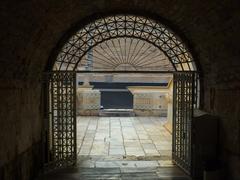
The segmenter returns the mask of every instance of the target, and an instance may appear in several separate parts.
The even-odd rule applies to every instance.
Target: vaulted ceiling
[[[194,1],[188,0],[183,2],[176,0],[171,1],[167,0],[152,1],[142,0],[97,0],[93,1],[83,0],[43,1],[45,0],[21,1],[9,1],[5,0],[1,2],[1,10],[0,14],[1,22],[1,39],[0,43],[1,47],[0,67],[0,72],[1,78],[8,77],[15,79],[29,79],[40,77],[42,72],[45,70],[48,63],[49,56],[59,41],[70,28],[76,25],[79,21],[86,20],[94,14],[122,11],[135,12],[154,16],[177,32],[181,37],[189,46],[199,66],[204,72],[212,75],[213,72],[219,74],[216,78],[226,73],[232,73],[225,70],[229,66],[238,72],[239,62],[238,58],[239,56],[238,46],[239,38],[237,29],[240,25],[232,23],[239,21],[238,1],[230,1],[224,0]]]

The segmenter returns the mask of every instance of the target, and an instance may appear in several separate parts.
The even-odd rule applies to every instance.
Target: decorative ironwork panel
[[[147,70],[152,71],[150,70],[167,71],[175,71],[173,66],[166,55],[160,50],[156,47],[149,43],[140,39],[133,38],[129,38],[123,37],[125,38],[116,38],[109,40],[104,41],[91,49],[82,59],[77,66],[77,70],[89,70],[93,71],[95,70],[100,71],[98,70],[106,71],[110,70],[135,71]],[[89,61],[93,61],[90,64]]]
[[[74,70],[78,69],[78,66],[83,67],[88,70],[92,68],[95,64],[95,71],[99,66],[101,61],[101,68],[103,64],[106,68],[114,70],[124,69],[127,66],[131,66],[130,70],[144,70],[145,67],[150,66],[147,70],[154,68],[156,71],[160,66],[155,61],[169,61],[168,63],[164,62],[165,65],[169,66],[175,70],[180,71],[195,71],[196,69],[195,64],[191,55],[186,46],[182,43],[181,39],[164,25],[157,21],[146,17],[129,15],[115,15],[113,16],[109,16],[98,19],[82,27],[72,35],[62,47],[56,58],[55,69],[58,70]],[[157,55],[160,54],[162,55],[154,57],[150,55]],[[142,54],[146,50],[146,57]],[[96,58],[98,63],[93,64]],[[143,44],[147,44],[144,47]],[[155,50],[157,47],[158,51]]]
[[[64,72],[58,71],[60,72],[52,72],[47,74],[48,78],[49,102],[49,125],[50,129],[49,130],[49,149],[51,153],[51,160],[52,168],[65,167],[74,164],[76,160],[76,100],[75,102],[76,96],[76,72]]]
[[[194,83],[195,77],[194,79],[195,74],[190,72],[176,72],[174,73],[174,77],[173,108],[173,140],[172,144],[173,150],[173,159],[177,165],[184,169],[187,173],[191,173],[191,131],[192,120],[194,104]]]

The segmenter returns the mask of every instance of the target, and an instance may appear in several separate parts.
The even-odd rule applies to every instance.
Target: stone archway
[[[197,71],[195,63],[191,54],[185,45],[178,36],[161,23],[155,20],[141,16],[117,14],[96,19],[89,24],[85,24],[79,29],[70,35],[68,39],[61,43],[62,45],[54,58],[53,72],[48,77],[50,94],[49,105],[49,118],[52,123],[50,138],[52,138],[51,145],[53,150],[52,155],[56,167],[69,165],[75,162],[76,156],[76,121],[75,117],[76,109],[74,99],[76,72],[87,72],[108,71],[118,72],[120,67],[121,72],[138,72],[171,72],[176,74],[175,100],[174,133],[173,140],[174,144],[173,151],[174,159],[176,163],[188,172],[191,170],[191,133],[190,128],[193,106],[197,103],[196,98],[191,99],[196,90],[195,86],[198,82],[194,75]],[[137,52],[150,52],[149,55],[152,55],[154,51],[158,51],[159,55],[148,60],[150,62],[140,65],[145,58],[136,56],[139,54],[134,51],[139,43],[143,45],[137,48]],[[124,57],[121,48],[121,42],[126,42],[128,38],[130,43],[136,40],[135,46],[132,47],[128,46],[129,52],[131,51],[130,55],[125,52]],[[100,54],[107,53],[112,54],[112,56],[97,58],[94,55],[94,51]],[[106,42],[111,42],[115,49],[115,54],[113,51]],[[119,41],[118,48],[115,47],[114,41]],[[163,64],[168,68],[161,69]],[[187,134],[185,139],[181,134]],[[102,47],[105,42],[106,50]],[[127,57],[135,56],[132,60]],[[147,66],[152,63],[154,66]],[[146,45],[145,49],[141,48]],[[97,52],[102,49],[101,53]],[[159,58],[163,55],[163,59]]]

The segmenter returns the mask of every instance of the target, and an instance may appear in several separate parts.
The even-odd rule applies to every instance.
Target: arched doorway
[[[47,158],[52,163],[54,167],[62,167],[74,164],[76,160],[76,87],[77,73],[131,73],[144,73],[149,74],[160,73],[172,73],[174,82],[173,101],[173,148],[172,153],[174,162],[190,174],[191,170],[191,121],[193,114],[193,110],[198,104],[197,92],[198,86],[196,65],[190,52],[180,38],[168,28],[156,20],[141,16],[126,14],[117,14],[94,19],[89,23],[84,24],[75,31],[63,39],[60,43],[60,47],[52,58],[52,63],[53,71],[47,73],[48,115],[48,129]]]

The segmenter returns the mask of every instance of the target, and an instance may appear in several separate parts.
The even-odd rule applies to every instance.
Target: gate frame
[[[53,71],[49,72],[45,72],[43,78],[44,95],[43,100],[45,105],[44,108],[44,120],[43,127],[44,125],[43,140],[43,172],[47,172],[55,169],[62,168],[77,164],[76,163],[77,155],[77,144],[76,140],[77,140],[76,136],[77,131],[76,126],[76,72],[72,71]],[[54,148],[50,146],[52,146],[54,138],[53,131],[53,105],[51,104],[53,99],[51,96],[53,94],[52,83],[52,79],[54,75],[58,75],[61,74],[72,74],[72,80],[67,82],[72,82],[72,86],[67,86],[63,87],[62,90],[65,88],[66,89],[70,88],[72,92],[72,96],[69,98],[73,98],[69,101],[73,102],[71,110],[72,116],[70,116],[72,122],[73,128],[73,134],[74,141],[72,142],[75,146],[72,150],[74,154],[73,155],[73,159],[70,159],[66,158],[65,161],[58,160],[58,161],[54,159]],[[57,111],[62,113],[60,116],[67,118],[69,116],[63,115],[63,111]],[[66,77],[63,77],[62,81],[54,81],[58,83],[60,82],[64,83],[64,78]],[[57,85],[57,89],[59,93],[59,86]],[[65,97],[69,96],[65,92]],[[66,113],[70,113],[66,111],[69,109],[65,109]],[[66,138],[68,134],[65,134]],[[59,135],[63,137],[64,135]]]
[[[188,175],[192,175],[194,167],[193,166],[193,150],[194,146],[193,135],[193,123],[194,109],[195,109],[199,107],[198,92],[199,75],[197,72],[193,72],[189,71],[190,72],[183,71],[185,72],[175,72],[173,78],[173,121],[172,128],[173,126],[172,141],[172,159],[178,167],[179,167],[185,171]],[[190,142],[188,146],[188,158],[190,158],[189,162],[188,160],[189,165],[187,164],[182,161],[184,163],[178,162],[182,160],[181,157],[178,160],[176,154],[174,154],[174,150],[176,150],[176,146],[175,142],[177,134],[176,128],[177,126],[177,121],[181,123],[182,123],[182,125],[187,127],[181,127],[180,126],[180,130],[181,134],[179,135],[178,136],[183,138],[181,142],[184,141],[185,144],[187,140],[188,141]],[[179,80],[178,79],[174,78],[179,75],[187,75],[185,74],[191,75],[190,79],[191,87],[189,88],[185,86],[187,86],[185,83],[183,87],[180,87],[181,89],[180,95],[181,95],[181,101],[183,97],[184,98],[183,100],[184,106],[182,107],[182,103],[177,100],[177,96],[179,96],[177,93],[178,88],[175,82]],[[187,105],[188,107],[186,108],[186,97],[191,98],[190,103],[192,103]],[[184,113],[190,113],[190,117],[183,117]],[[180,118],[179,115],[177,117],[177,110],[180,109],[181,113]],[[186,134],[187,133],[189,139],[185,140]],[[191,91],[192,92],[185,93],[187,89]],[[183,144],[183,149],[186,153],[186,150],[184,145]],[[187,76],[186,79],[184,83],[187,82]],[[181,106],[177,108],[177,104]],[[187,129],[187,132],[184,131],[185,128]],[[180,152],[182,149],[182,147],[180,147]],[[183,81],[180,80],[180,82],[183,82]],[[182,111],[183,109],[185,111],[183,112]],[[187,112],[187,110],[191,111]],[[182,91],[184,94],[181,93]],[[190,167],[185,167],[188,166]]]

